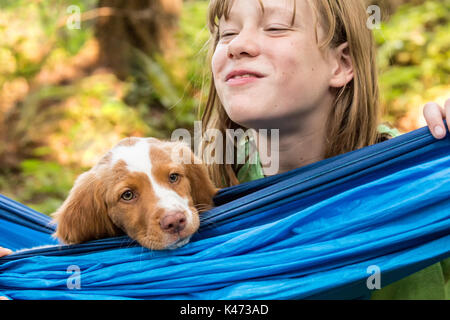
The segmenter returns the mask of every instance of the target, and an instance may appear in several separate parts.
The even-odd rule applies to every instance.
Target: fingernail
[[[443,136],[444,136],[445,132],[441,126],[436,126],[434,129],[435,134],[440,137]]]

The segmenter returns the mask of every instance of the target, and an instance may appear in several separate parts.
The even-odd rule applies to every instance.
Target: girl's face
[[[324,97],[331,95],[329,87],[334,65],[324,57],[317,44],[313,10],[306,0],[263,0],[264,12],[258,0],[235,0],[228,21],[223,16],[219,23],[219,31],[220,39],[213,56],[212,63],[213,76],[218,95],[230,119],[246,128],[287,128],[291,122],[294,127],[297,120],[324,104]],[[296,13],[293,25],[294,1],[296,1]]]

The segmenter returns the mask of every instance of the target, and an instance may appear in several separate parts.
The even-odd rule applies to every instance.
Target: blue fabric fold
[[[0,259],[0,294],[16,299],[354,299],[371,296],[367,283],[370,267],[378,266],[383,287],[450,256],[450,136],[442,140],[435,140],[425,127],[390,140],[282,174],[224,189],[215,198],[216,207],[202,215],[200,228],[189,244],[176,250],[152,251],[142,247],[127,237],[110,238],[71,246],[57,244],[51,235],[55,227],[47,217],[4,197],[0,197],[0,245],[16,249],[45,246],[40,248],[26,249]],[[74,274],[67,270],[71,265],[79,268],[79,289],[69,289]]]

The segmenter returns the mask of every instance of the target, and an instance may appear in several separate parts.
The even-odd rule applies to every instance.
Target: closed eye
[[[267,28],[264,30],[272,33],[280,33],[285,32],[291,30],[291,29],[283,27],[269,27],[271,28]]]
[[[235,32],[224,32],[226,33],[222,33],[220,36],[220,39],[225,38],[226,38],[237,35],[237,33]]]

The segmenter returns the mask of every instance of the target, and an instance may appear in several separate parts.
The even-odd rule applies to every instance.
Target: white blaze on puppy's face
[[[152,145],[149,139],[144,138],[140,138],[134,145],[118,146],[112,150],[112,158],[111,164],[113,168],[118,161],[123,160],[127,166],[126,168],[131,172],[140,172],[145,174],[148,178],[152,189],[158,200],[156,206],[168,212],[173,211],[182,211],[188,213],[187,217],[187,223],[191,223],[193,214],[189,208],[188,199],[182,197],[176,192],[161,185],[155,178],[152,173],[153,164],[150,155],[152,147],[157,148],[157,145]]]

